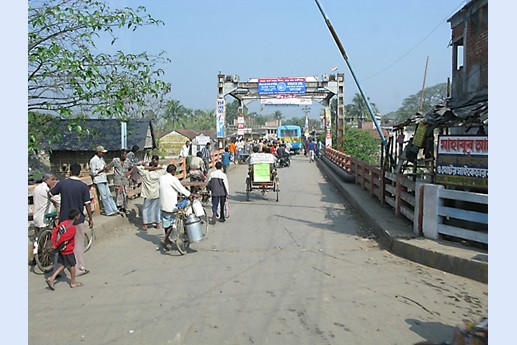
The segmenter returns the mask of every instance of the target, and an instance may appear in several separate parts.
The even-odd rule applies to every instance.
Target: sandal
[[[47,284],[50,289],[54,291],[55,289],[54,282],[52,282],[48,279],[50,278],[47,278],[46,281]]]

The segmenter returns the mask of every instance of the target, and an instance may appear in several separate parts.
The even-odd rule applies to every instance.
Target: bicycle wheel
[[[175,243],[177,249],[181,255],[185,255],[187,252],[189,245],[189,243],[187,235],[184,228],[184,222],[183,218],[180,217],[182,216],[178,216],[175,221],[177,232],[178,230],[178,235],[174,240],[174,245]]]
[[[51,238],[52,230],[47,229],[43,231],[39,234],[37,242],[38,248],[35,257],[36,263],[38,267],[41,271],[45,273],[51,271],[53,267],[54,263],[55,253],[53,246],[52,248]]]
[[[248,202],[250,199],[251,183],[249,176],[246,180],[246,198]]]
[[[205,238],[207,236],[208,232],[208,228],[209,220],[208,215],[205,209],[203,209],[203,215],[199,217],[201,221],[202,225],[203,238]]]
[[[91,248],[93,241],[94,236],[93,233],[93,229],[89,229],[90,233],[89,235],[88,232],[84,232],[84,252],[86,252]]]

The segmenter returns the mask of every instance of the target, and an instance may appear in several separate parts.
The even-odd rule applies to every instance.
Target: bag
[[[184,199],[180,201],[176,204],[177,209],[178,208],[179,209],[183,209],[187,206],[188,202],[188,200],[186,199]]]
[[[227,196],[224,207],[224,214],[226,218],[229,218],[230,214],[229,207],[229,201]]]
[[[72,224],[72,223],[66,227],[64,225],[60,224],[57,232],[56,238],[56,242],[58,242],[60,238],[68,229]],[[53,249],[57,252],[60,252],[66,249],[66,247],[69,241],[64,241],[56,247]]]

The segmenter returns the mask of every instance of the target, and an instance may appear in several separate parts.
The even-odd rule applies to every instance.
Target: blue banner
[[[304,94],[306,91],[306,87],[305,78],[265,78],[261,79],[258,79],[258,94]]]

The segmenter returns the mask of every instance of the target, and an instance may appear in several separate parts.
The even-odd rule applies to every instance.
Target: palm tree
[[[276,110],[273,114],[274,119],[277,121],[278,125],[281,125],[281,122],[283,118],[282,112],[278,110]]]
[[[347,115],[347,119],[351,122],[355,120],[359,120],[364,121],[364,120],[371,121],[371,117],[366,103],[360,94],[357,92],[352,100],[352,104],[346,104],[345,108]],[[379,111],[375,104],[371,102],[369,102],[372,109],[375,113],[379,113]]]
[[[164,126],[162,127],[169,129],[176,129],[181,127],[185,125],[188,116],[188,109],[181,105],[179,101],[173,100],[169,100],[171,101],[167,102],[166,109],[163,115]]]

